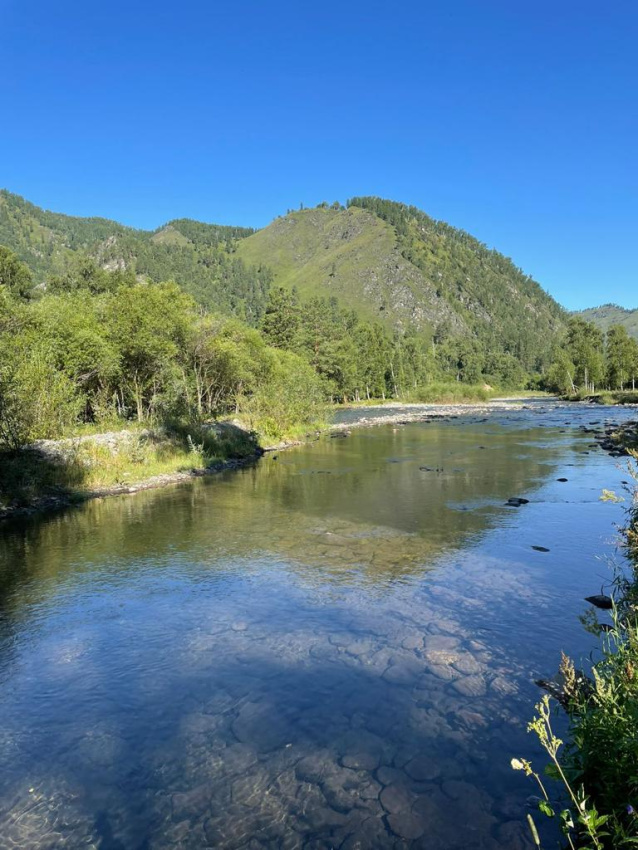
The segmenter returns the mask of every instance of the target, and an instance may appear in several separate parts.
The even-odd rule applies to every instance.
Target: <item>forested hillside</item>
[[[64,276],[86,256],[108,270],[131,270],[139,277],[153,281],[174,280],[199,303],[210,309],[238,316],[254,327],[258,324],[265,309],[271,275],[266,268],[246,265],[235,253],[237,241],[253,233],[253,229],[212,225],[186,219],[174,220],[154,231],[136,230],[106,219],[73,217],[44,210],[3,189],[0,193],[0,244],[10,248],[32,269],[36,285],[44,283],[49,276]]]
[[[453,338],[459,341],[460,360],[473,363],[465,368],[475,373],[498,374],[512,358],[528,372],[542,371],[550,360],[552,346],[566,319],[566,313],[540,286],[507,258],[481,244],[469,234],[432,219],[418,209],[372,197],[351,198],[346,209],[336,204],[291,213],[239,243],[238,255],[250,263],[262,263],[272,267],[276,283],[289,289],[296,288],[302,296],[333,294],[359,314],[390,327],[413,328],[437,345]]]
[[[438,296],[446,301],[487,351],[502,350],[514,355],[528,370],[540,370],[546,364],[553,338],[566,319],[565,311],[537,282],[523,272],[508,258],[483,244],[466,232],[431,218],[417,208],[373,197],[351,198],[350,206],[368,209],[394,227],[400,253],[424,274],[426,280],[433,282]]]
[[[564,329],[565,314],[558,304],[506,257],[485,247],[469,234],[434,220],[416,208],[372,197],[352,198],[346,208],[338,203],[287,213],[262,230],[206,224],[188,219],[175,219],[154,231],[137,230],[103,218],[79,218],[46,211],[4,190],[0,194],[0,242],[30,268],[29,286],[17,285],[19,297],[54,305],[47,297],[84,293],[112,298],[123,287],[173,281],[198,305],[216,316],[232,316],[261,331],[267,344],[294,353],[309,362],[321,379],[326,398],[403,397],[436,380],[519,388],[548,367],[554,345]]]
[[[630,310],[614,304],[607,304],[598,307],[576,312],[575,315],[588,322],[592,323],[602,331],[607,332],[609,328],[615,325],[622,325],[633,338],[638,339],[638,309]]]

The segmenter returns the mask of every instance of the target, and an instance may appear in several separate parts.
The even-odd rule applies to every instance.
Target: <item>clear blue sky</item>
[[[187,216],[213,222],[262,226],[287,208],[366,193],[407,202],[468,231],[507,254],[570,309],[611,301],[638,307],[636,260],[638,229],[638,4],[633,0],[603,2],[488,0],[384,0],[218,2],[214,0],[96,1],[0,0],[0,88],[3,120],[0,126],[0,184],[47,208],[72,214],[105,216],[150,229],[171,218]]]

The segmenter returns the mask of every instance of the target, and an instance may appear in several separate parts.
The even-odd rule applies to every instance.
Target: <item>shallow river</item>
[[[622,520],[622,506],[600,502],[601,488],[621,490],[626,473],[580,427],[635,417],[635,411],[533,404],[533,408],[444,421],[362,429],[266,457],[253,467],[182,486],[93,502],[66,512],[3,526],[0,541],[0,846],[27,848],[342,848],[515,849],[529,846],[523,823],[532,786],[508,766],[512,755],[542,759],[525,729],[539,692],[532,680],[555,672],[561,648],[583,658],[596,642],[577,621],[586,597],[610,578],[614,522]],[[530,500],[518,509],[504,504],[516,495]]]

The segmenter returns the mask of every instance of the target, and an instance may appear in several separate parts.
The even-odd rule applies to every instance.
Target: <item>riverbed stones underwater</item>
[[[500,717],[503,724],[515,721],[502,701],[501,684],[511,675],[506,663],[494,657],[484,642],[475,639],[462,625],[465,601],[455,593],[449,607],[419,601],[411,606],[391,604],[375,618],[373,631],[364,626],[363,613],[349,605],[343,612],[342,631],[325,631],[323,621],[298,615],[274,631],[263,618],[246,616],[239,630],[236,612],[217,611],[174,641],[183,648],[180,666],[177,744],[182,756],[176,761],[173,747],[151,751],[145,766],[146,804],[153,812],[150,847],[281,848],[432,848],[436,850],[493,850],[503,846],[498,837],[499,802],[481,789],[481,763],[475,732],[486,728],[487,718]],[[137,833],[115,805],[98,824],[81,815],[75,801],[84,797],[81,785],[70,786],[68,796],[57,793],[54,774],[50,786],[39,783],[34,796],[23,789],[3,811],[5,846],[54,847],[79,846],[81,838],[110,846],[137,846]],[[113,754],[140,748],[140,742],[122,735],[116,727],[106,727],[84,737],[76,758],[89,770],[99,766],[113,791],[120,780],[112,774]],[[169,671],[158,669],[150,686],[159,692]],[[523,830],[507,827],[519,843],[511,846],[529,847]],[[263,669],[274,656],[280,659],[281,668]],[[120,844],[104,842],[104,836],[117,834]],[[291,693],[290,670],[295,669],[296,688]],[[316,660],[323,666],[317,680]]]
[[[480,543],[488,523],[476,523],[469,546],[441,535],[439,513],[425,534],[414,533],[402,514],[384,521],[348,515],[345,499],[336,511],[335,500],[349,484],[365,499],[371,460],[349,473],[343,472],[357,436],[325,442],[346,461],[330,475],[310,476],[308,469],[327,468],[306,455],[307,463],[286,468],[287,458],[201,487],[98,505],[17,537],[16,550],[29,566],[12,597],[16,609],[7,620],[10,635],[0,737],[0,845],[33,848],[242,848],[413,848],[417,850],[489,850],[532,847],[525,825],[524,796],[514,792],[509,763],[515,743],[526,742],[525,723],[532,703],[534,666],[527,649],[510,645],[527,611],[544,624],[552,612],[553,588],[536,577],[567,552],[557,542],[548,556],[529,550],[550,528],[523,526],[543,506],[532,489],[540,479],[568,496],[574,484],[553,484],[560,469],[547,463],[547,449],[528,475],[524,461],[505,468],[487,509],[530,536],[506,540],[505,553]],[[438,486],[446,499],[459,476],[422,474],[417,467],[431,459],[414,452],[413,482],[418,494]],[[381,483],[380,511],[397,499],[385,468],[398,477],[407,464],[378,465],[371,472]],[[530,495],[529,507],[507,511],[503,504],[512,492]],[[493,466],[489,451],[477,451],[474,435],[471,451]],[[63,543],[74,562],[58,562]],[[551,516],[570,507],[557,502],[550,505]],[[268,500],[253,497],[262,487]],[[594,461],[577,458],[583,469]]]

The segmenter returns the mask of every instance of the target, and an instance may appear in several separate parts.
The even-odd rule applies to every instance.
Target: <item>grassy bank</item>
[[[607,390],[593,393],[584,389],[578,392],[564,397],[567,401],[588,402],[604,405],[638,404],[638,391],[626,390],[611,391]]]
[[[203,470],[226,462],[243,460],[257,455],[260,451],[256,434],[229,425],[214,427],[175,424],[156,429],[134,427],[107,433],[95,434],[86,433],[55,442],[43,441],[34,447],[14,452],[4,452],[0,458],[0,511],[28,507],[47,499],[73,500],[92,492],[136,484],[156,477]]]
[[[573,662],[564,655],[559,674],[548,689],[567,713],[569,721],[569,737],[566,745],[555,736],[552,726],[553,705],[548,695],[537,705],[537,714],[528,727],[538,738],[550,759],[546,773],[560,785],[545,783],[527,760],[513,759],[512,766],[537,780],[542,796],[539,806],[542,815],[557,819],[569,847],[597,850],[638,846],[638,465],[638,451],[630,449],[628,469],[633,484],[626,486],[629,494],[626,525],[622,530],[621,544],[627,559],[627,566],[615,570],[609,595],[591,596],[592,606],[582,619],[587,629],[601,638],[599,661],[592,665],[589,676],[577,671]],[[618,445],[627,448],[630,432],[633,445],[638,445],[638,430],[635,425],[618,437]],[[533,818],[528,816],[535,843],[541,845]],[[600,609],[608,611],[607,622],[599,622]],[[622,498],[606,491],[603,498],[616,501]]]
[[[414,388],[410,391],[402,393],[400,397],[393,397],[386,399],[377,398],[348,402],[347,407],[379,407],[384,405],[419,404],[445,404],[480,403],[502,395],[502,391],[483,385],[475,385],[456,382],[437,382]],[[338,409],[343,405],[337,404],[333,408]]]
[[[406,396],[405,401],[412,403],[466,404],[485,402],[495,399],[548,398],[554,398],[553,394],[544,391],[534,390],[510,390],[496,388],[483,384],[465,384],[457,382],[451,383],[433,383],[418,388]]]
[[[439,403],[443,404],[485,402],[499,395],[499,391],[485,385],[463,384],[454,381],[453,383],[433,383],[416,388],[406,396],[405,401],[412,403]]]

